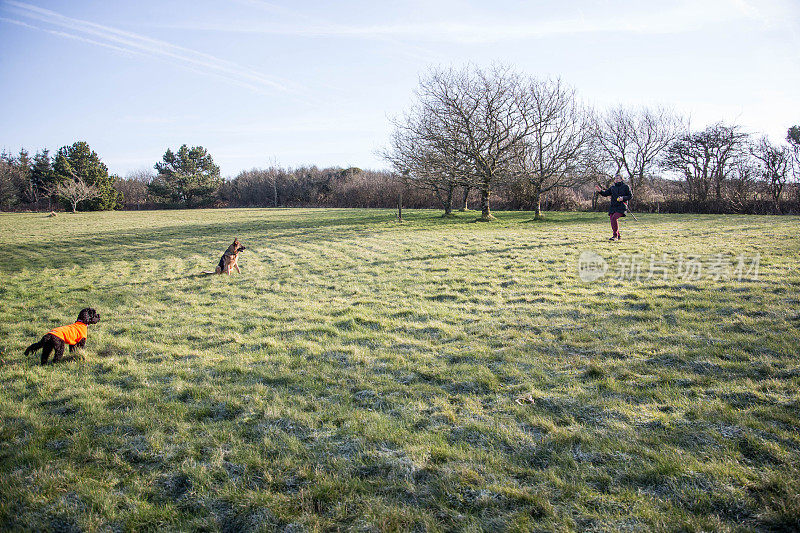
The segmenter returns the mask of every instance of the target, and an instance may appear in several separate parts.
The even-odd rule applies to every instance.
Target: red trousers
[[[610,214],[610,218],[611,226],[613,233],[613,237],[618,237],[620,236],[618,223],[618,219],[625,215],[618,212],[614,212]]]

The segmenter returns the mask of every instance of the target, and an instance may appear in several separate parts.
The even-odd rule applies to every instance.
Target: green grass
[[[66,531],[222,530],[511,531],[550,530],[789,531],[800,525],[800,327],[799,218],[790,217],[644,215],[623,224],[623,242],[608,243],[608,217],[589,213],[548,213],[545,221],[532,223],[532,213],[498,213],[496,222],[474,224],[475,213],[444,219],[434,212],[410,211],[401,226],[389,210],[247,210],[92,213],[47,218],[40,214],[0,214],[0,529]],[[616,279],[615,268],[639,253],[646,271],[651,253],[674,261],[697,253],[706,267],[720,253],[735,263],[737,256],[760,259],[758,279],[682,279],[672,270],[668,279]],[[88,304],[98,309],[103,321],[90,328],[86,351],[43,368],[22,350],[52,327],[68,323]],[[235,236],[249,248],[240,256],[241,276],[204,276]],[[578,256],[585,250],[597,252],[610,265],[606,276],[589,284],[578,279]]]

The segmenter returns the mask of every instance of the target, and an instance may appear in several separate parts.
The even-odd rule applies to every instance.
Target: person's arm
[[[598,186],[596,189],[599,195],[606,197],[610,196],[611,194],[611,188],[605,189],[607,190],[601,190]]]
[[[624,195],[620,198],[622,202],[626,202],[632,198],[631,190],[630,190],[629,186],[625,185]]]

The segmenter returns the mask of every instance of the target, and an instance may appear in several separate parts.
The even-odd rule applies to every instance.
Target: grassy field
[[[609,243],[608,217],[600,213],[548,213],[546,222],[532,222],[531,213],[497,213],[496,223],[472,223],[474,213],[444,220],[435,212],[411,211],[401,226],[389,210],[249,210],[183,211],[0,215],[0,530],[70,531],[220,530],[225,531],[532,531],[788,531],[800,528],[800,219],[793,217],[644,215],[623,223],[623,242]],[[99,310],[103,321],[90,328],[86,351],[44,368],[22,350],[53,327],[71,322],[87,304]],[[204,276],[235,236],[245,243],[240,276]],[[581,278],[578,258],[588,254],[608,270],[593,282]]]

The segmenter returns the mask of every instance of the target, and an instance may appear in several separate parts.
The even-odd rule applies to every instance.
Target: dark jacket
[[[612,186],[604,191],[599,191],[599,195],[607,197],[611,195],[611,199],[609,207],[609,214],[616,212],[620,213],[624,215],[627,208],[624,203],[631,199],[632,195],[629,186],[623,182],[612,184]],[[622,198],[622,201],[617,201],[618,196]]]

